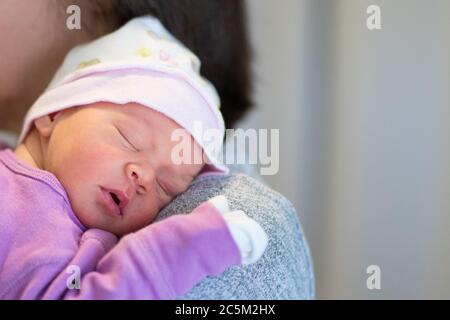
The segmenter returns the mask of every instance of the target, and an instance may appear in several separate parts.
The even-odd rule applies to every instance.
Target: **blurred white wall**
[[[242,127],[280,128],[280,170],[277,175],[263,177],[271,186],[288,197],[298,210],[312,250],[315,267],[318,298],[450,298],[450,197],[450,37],[450,1],[435,0],[432,5],[424,0],[371,1],[359,0],[286,0],[277,2],[269,0],[248,0],[251,32],[255,51],[256,101],[259,109],[243,122]],[[382,30],[370,31],[366,28],[366,7],[374,3],[381,7]],[[366,285],[366,267],[372,264],[381,266],[381,290],[367,290]]]

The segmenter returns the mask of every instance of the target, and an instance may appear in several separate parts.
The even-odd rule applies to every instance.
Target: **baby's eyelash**
[[[130,142],[130,141],[122,132],[117,126],[116,129],[122,137],[131,147],[137,151],[139,150]]]
[[[173,197],[173,194],[158,181],[157,182],[158,185],[168,197]]]

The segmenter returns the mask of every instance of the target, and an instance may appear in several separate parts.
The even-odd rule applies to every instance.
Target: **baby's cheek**
[[[137,230],[142,228],[152,223],[156,218],[159,212],[156,203],[156,199],[155,198],[151,199],[148,199],[147,204],[141,204],[136,205],[137,214],[132,217],[130,216],[132,225],[133,223],[133,229]]]
[[[78,152],[75,150],[78,154],[76,158],[77,166],[81,172],[84,172],[92,176],[95,172],[98,176],[102,171],[102,170],[107,168],[109,164],[113,163],[115,159],[118,158],[114,151],[107,147],[98,144],[91,146],[81,146],[78,148]]]
[[[69,156],[64,159],[63,167],[60,173],[60,178],[64,184],[68,187],[76,194],[92,193],[95,186],[105,185],[106,179],[110,179],[114,177],[113,169],[115,165],[113,156],[108,149],[99,146],[95,149],[84,146],[74,148]]]

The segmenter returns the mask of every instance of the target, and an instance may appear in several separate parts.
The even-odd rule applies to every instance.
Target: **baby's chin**
[[[95,210],[88,212],[85,210],[83,210],[78,212],[74,211],[75,214],[83,225],[88,229],[98,229],[106,231],[112,233],[118,237],[121,237],[137,231],[147,225],[140,226],[130,225],[125,222],[119,218],[112,218],[106,213],[99,210]]]
[[[86,202],[79,204],[76,200],[71,202],[73,211],[75,215],[84,227],[88,229],[99,229],[113,233],[117,236],[121,236],[126,233],[126,229],[117,219],[115,220],[111,217],[100,207],[94,204],[90,206],[86,206]]]
[[[76,216],[78,217],[78,218],[83,225],[88,229],[98,229],[106,231],[112,233],[117,236],[120,237],[128,233],[133,232],[128,230],[128,229],[116,222],[110,222],[102,220],[97,217],[96,219],[92,219],[94,218],[91,216],[96,214],[92,214],[88,217],[85,216],[88,214],[81,214]]]
[[[109,213],[99,200],[97,198],[86,200],[76,196],[71,196],[72,192],[68,192],[70,202],[74,213],[83,226],[89,229],[95,228],[110,232],[119,237],[121,237],[127,234],[138,231],[151,223],[156,217],[157,213],[153,214],[150,216],[147,215],[145,220],[135,219],[138,217],[143,217],[144,215],[131,212],[127,212],[122,216],[117,216]],[[79,195],[80,191],[76,194]]]

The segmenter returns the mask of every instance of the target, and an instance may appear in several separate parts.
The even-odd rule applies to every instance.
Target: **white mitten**
[[[242,263],[246,265],[254,263],[261,257],[267,247],[268,239],[267,235],[258,222],[252,219],[241,210],[231,211],[229,207],[228,202],[225,196],[221,195],[210,199],[208,202],[214,205],[222,215],[228,227],[233,238],[239,249],[241,255]]]

